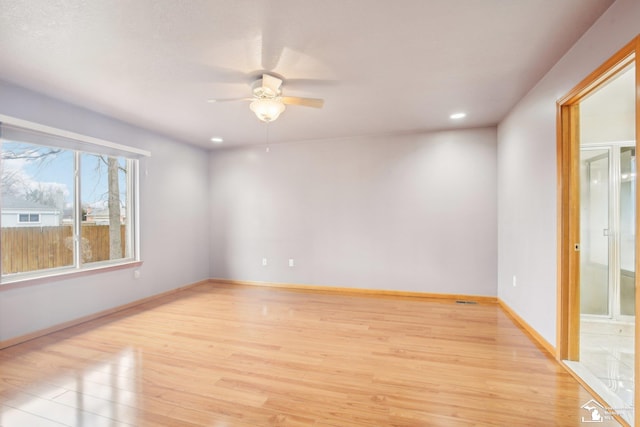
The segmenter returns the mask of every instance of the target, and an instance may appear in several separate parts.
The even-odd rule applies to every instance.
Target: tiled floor
[[[580,365],[578,369],[586,374],[582,378],[609,402],[612,408],[622,409],[631,417],[634,401],[634,324],[597,320],[583,319],[581,323]]]

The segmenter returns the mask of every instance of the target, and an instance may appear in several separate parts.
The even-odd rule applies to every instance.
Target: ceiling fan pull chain
[[[270,152],[269,141],[270,121],[266,122],[266,147],[265,152],[268,153]]]

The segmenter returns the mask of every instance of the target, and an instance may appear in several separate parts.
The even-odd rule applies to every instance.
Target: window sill
[[[3,277],[0,283],[0,291],[36,285],[66,279],[76,278],[96,274],[108,272],[139,267],[144,263],[141,261],[125,261],[121,263],[102,265],[88,268],[78,269],[63,270],[55,272],[49,272],[45,275],[22,275],[19,277],[13,278],[10,276]]]

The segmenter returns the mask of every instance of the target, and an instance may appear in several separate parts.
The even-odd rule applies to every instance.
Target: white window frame
[[[142,158],[152,156],[149,151],[112,142],[4,115],[0,115],[0,144],[2,137],[2,126],[7,126],[31,132],[45,139],[50,136],[52,140],[65,142],[61,144],[45,142],[41,145],[63,148],[74,152],[77,159],[81,153],[98,154],[105,154],[120,157],[125,157],[130,168],[131,175],[127,180],[127,188],[132,206],[128,207],[127,215],[134,215],[130,220],[133,227],[130,237],[131,254],[127,258],[83,264],[80,259],[80,226],[82,218],[82,209],[79,202],[79,188],[75,192],[76,196],[75,207],[77,211],[74,217],[75,255],[73,265],[64,267],[3,275],[0,275],[0,290],[9,288],[13,285],[22,285],[49,281],[53,278],[108,271],[116,269],[136,267],[142,264],[140,245],[139,163]],[[76,187],[79,187],[79,179],[76,175]]]

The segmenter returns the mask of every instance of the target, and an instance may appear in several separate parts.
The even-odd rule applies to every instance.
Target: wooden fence
[[[73,226],[58,226],[56,227],[19,227],[1,228],[1,234],[2,274],[26,272],[73,265]],[[83,263],[109,260],[109,225],[103,225],[83,224],[81,230],[81,255]],[[125,257],[126,239],[126,233],[125,226],[121,226],[122,253]]]

